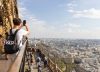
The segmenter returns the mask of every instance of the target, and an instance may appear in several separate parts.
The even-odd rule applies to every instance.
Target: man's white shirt
[[[17,32],[16,36],[19,47],[23,46],[22,45],[22,42],[23,36],[27,34],[29,32],[23,29],[21,29]],[[12,29],[12,33],[14,33],[16,30],[17,29]]]

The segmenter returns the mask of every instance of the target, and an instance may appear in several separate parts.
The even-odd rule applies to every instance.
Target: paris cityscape
[[[50,47],[47,47],[47,51],[51,53],[52,54],[56,54],[58,58],[59,57],[64,58],[62,57],[70,58],[70,57],[72,58],[72,62],[74,62],[74,59],[79,59],[81,60],[79,64],[79,66],[88,72],[100,72],[100,40],[96,39],[65,39],[61,38],[63,39],[51,38],[43,38],[45,39],[41,38],[43,39],[31,39],[30,43],[33,43],[31,44],[36,43],[36,44],[40,42],[41,42]],[[75,72],[74,70],[71,72]]]

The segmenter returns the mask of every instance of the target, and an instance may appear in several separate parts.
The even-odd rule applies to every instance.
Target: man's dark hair
[[[20,25],[22,21],[21,20],[20,18],[14,18],[13,21],[14,25]]]

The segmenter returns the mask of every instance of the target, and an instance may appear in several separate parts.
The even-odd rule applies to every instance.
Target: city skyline
[[[100,1],[98,0],[62,0],[30,0],[32,1],[27,0],[19,1],[18,3],[20,16],[22,19],[26,19],[29,25],[31,31],[30,35],[31,39],[32,37],[43,38],[71,38],[94,39],[100,39],[100,26],[99,22],[100,16],[100,4],[99,6]]]

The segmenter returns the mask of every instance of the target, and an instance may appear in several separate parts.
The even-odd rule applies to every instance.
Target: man
[[[42,70],[41,58],[38,56],[36,60],[38,68],[38,72],[41,72]]]
[[[28,26],[26,24],[22,25],[22,22],[20,18],[15,18],[13,19],[13,24],[14,24],[13,28],[11,29],[12,33],[14,34],[17,29],[18,31],[16,35],[16,39],[17,39],[17,45],[19,46],[19,48],[21,50],[21,47],[22,47],[22,39],[23,39],[23,36],[28,35],[29,34],[29,29]],[[13,54],[9,54],[7,56],[8,61],[9,59],[11,59],[11,61],[13,61],[18,53],[18,52]],[[22,29],[22,27],[25,27],[26,28],[26,30]],[[19,29],[19,30],[18,29]]]
[[[22,22],[20,18],[14,18],[13,21],[14,26],[12,30],[13,34],[18,28],[20,30],[16,33],[18,34],[16,35],[19,47],[23,46],[22,45],[22,39],[24,35],[28,35],[29,33],[29,29],[27,25],[26,24],[22,25]],[[22,29],[23,26],[24,28],[25,26],[26,30]]]

